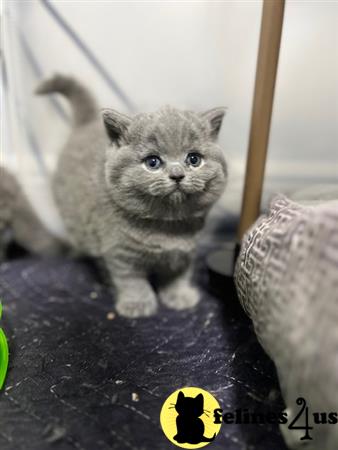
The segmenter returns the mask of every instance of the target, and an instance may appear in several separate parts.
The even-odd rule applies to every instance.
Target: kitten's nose
[[[180,182],[185,176],[183,168],[179,165],[174,165],[176,166],[172,166],[169,173],[169,178],[176,181],[176,182]]]

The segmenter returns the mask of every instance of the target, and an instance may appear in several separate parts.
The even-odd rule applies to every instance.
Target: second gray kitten
[[[67,97],[72,106],[74,114],[74,126],[67,144],[61,154],[53,183],[54,194],[73,245],[78,250],[103,259],[117,293],[116,309],[121,315],[131,317],[149,316],[157,310],[157,297],[148,279],[152,274],[157,278],[159,299],[169,308],[180,309],[192,307],[199,301],[199,293],[191,281],[192,268],[191,264],[198,234],[203,226],[208,211],[224,190],[227,175],[226,164],[220,148],[215,142],[224,116],[225,108],[216,108],[204,113],[198,113],[165,107],[153,113],[142,113],[131,117],[112,110],[103,110],[103,121],[89,92],[78,82],[71,78],[58,75],[41,84],[36,93],[43,94],[57,91]]]
[[[32,207],[24,191],[16,179],[14,175],[7,171],[4,167],[0,166],[0,264],[7,256],[8,245],[14,241],[18,244],[34,254],[49,256],[55,256],[66,252],[67,247],[65,243],[55,236],[52,235],[40,220]]]

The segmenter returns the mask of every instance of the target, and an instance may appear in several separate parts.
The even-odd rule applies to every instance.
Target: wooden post
[[[275,85],[284,12],[284,0],[264,0],[263,7],[256,75],[249,141],[244,188],[240,220],[238,231],[238,239],[241,240],[245,231],[249,228],[259,215],[268,143]]]

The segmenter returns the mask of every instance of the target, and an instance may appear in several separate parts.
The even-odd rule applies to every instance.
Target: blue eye
[[[144,163],[148,169],[153,170],[158,170],[162,164],[162,160],[157,156],[155,156],[151,155],[153,156],[149,156],[144,159]]]
[[[194,167],[198,167],[201,165],[203,157],[198,153],[196,152],[193,153],[189,153],[186,158],[186,163]]]

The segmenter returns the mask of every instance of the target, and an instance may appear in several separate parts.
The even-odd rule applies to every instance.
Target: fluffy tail
[[[72,106],[75,126],[83,125],[94,120],[98,117],[98,111],[96,103],[91,93],[79,82],[75,79],[71,77],[56,74],[55,76],[42,82],[36,89],[35,93],[40,95],[52,93],[59,93],[63,95],[68,99]]]

